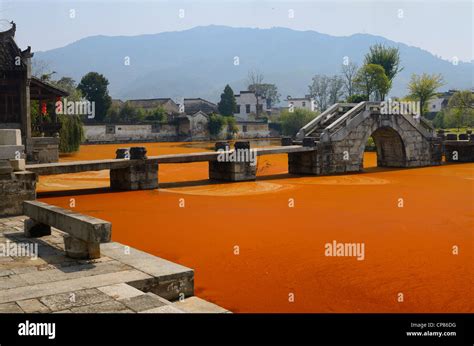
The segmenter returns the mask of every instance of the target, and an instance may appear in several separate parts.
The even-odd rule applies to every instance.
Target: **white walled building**
[[[316,111],[317,109],[313,98],[312,98],[307,95],[303,98],[293,98],[289,96],[288,96],[287,100],[289,109],[293,108],[294,109],[306,109],[312,111]]]
[[[257,98],[254,92],[248,91],[241,91],[239,95],[235,95],[236,105],[237,103],[237,109],[234,115],[238,120],[245,120],[254,119],[257,112]],[[258,100],[260,110],[259,111],[259,115],[267,114],[270,110],[267,106],[266,98],[262,97],[259,97]]]

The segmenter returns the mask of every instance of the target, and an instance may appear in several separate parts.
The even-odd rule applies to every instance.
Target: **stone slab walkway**
[[[51,235],[39,238],[25,238],[23,232],[23,223],[25,216],[0,218],[0,313],[224,313],[230,311],[194,296],[194,274],[193,270],[116,242],[101,244],[101,258],[94,260],[75,260],[65,256],[64,249],[63,233],[53,227]]]

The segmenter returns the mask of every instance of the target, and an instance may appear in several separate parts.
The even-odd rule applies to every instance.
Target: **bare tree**
[[[354,80],[356,76],[358,70],[358,66],[354,63],[350,61],[347,65],[345,64],[342,65],[343,85],[348,97],[351,97],[354,93]]]
[[[328,106],[328,101],[330,78],[324,75],[315,75],[312,79],[312,83],[309,87],[309,94],[314,98],[316,103],[318,107],[321,112],[325,110]]]
[[[339,101],[343,94],[343,87],[344,83],[342,78],[337,75],[333,75],[329,80],[329,105],[335,104]]]
[[[261,97],[262,96],[264,92],[263,87],[263,83],[264,75],[260,72],[257,70],[253,70],[248,72],[247,88],[250,90],[252,87],[252,90],[255,94],[256,98],[256,118],[260,117],[259,116],[260,109],[259,97]]]

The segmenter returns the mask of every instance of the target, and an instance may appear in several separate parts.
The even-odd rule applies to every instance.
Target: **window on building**
[[[302,103],[302,107],[306,107],[306,102],[303,101]]]
[[[106,125],[106,134],[115,134],[115,125]]]
[[[244,133],[247,132],[247,126],[245,125],[243,125],[243,131]]]
[[[241,109],[240,105],[237,105],[236,108],[236,113],[240,113]]]
[[[250,104],[246,104],[246,112],[248,115],[251,111]]]
[[[258,106],[258,111],[261,112],[263,111],[263,106],[264,105],[260,104]]]

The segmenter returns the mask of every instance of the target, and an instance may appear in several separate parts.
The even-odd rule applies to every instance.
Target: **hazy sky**
[[[399,1],[350,1],[344,0],[322,1],[311,0],[303,1],[253,1],[245,0],[221,1],[207,0],[195,1],[137,0],[120,1],[104,0],[100,1],[92,0],[73,1],[65,0],[0,0],[0,19],[14,20],[17,24],[17,42],[23,48],[30,44],[34,52],[63,46],[87,36],[98,35],[133,35],[148,34],[186,29],[201,25],[227,25],[237,27],[252,27],[267,28],[277,26],[286,27],[298,30],[311,30],[338,36],[344,36],[356,33],[370,33],[422,48],[449,60],[455,57],[466,62],[474,59],[473,38],[473,26],[474,8],[472,0],[455,1],[451,0]]]

